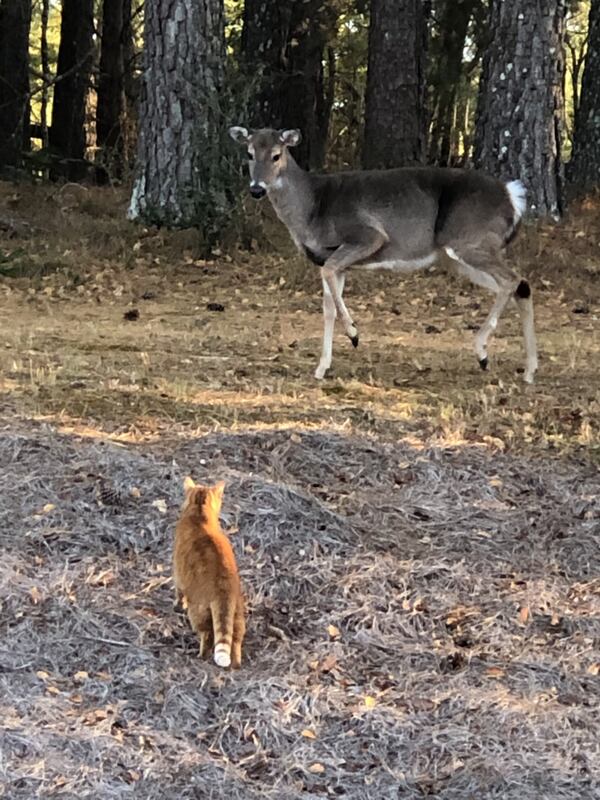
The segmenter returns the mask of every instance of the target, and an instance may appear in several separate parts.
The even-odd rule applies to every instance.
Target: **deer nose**
[[[266,193],[266,189],[265,185],[261,182],[254,182],[250,184],[250,192],[253,198],[258,199],[264,197]]]

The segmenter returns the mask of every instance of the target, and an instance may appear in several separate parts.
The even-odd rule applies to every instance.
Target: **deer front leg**
[[[324,322],[322,351],[320,361],[315,373],[315,378],[320,380],[324,378],[327,371],[331,365],[332,359],[333,339],[335,320],[337,316],[335,301],[327,283],[323,277],[323,316]],[[342,295],[346,276],[342,275],[337,278],[340,296]]]
[[[327,260],[321,270],[322,280],[329,290],[337,313],[342,321],[346,334],[350,339],[355,348],[359,345],[358,331],[343,300],[342,294],[343,288],[342,278],[345,269],[366,260],[380,249],[387,242],[387,238],[383,232],[372,228],[364,228],[356,234],[354,242],[342,244]],[[329,318],[325,318],[325,334],[332,333],[331,313],[328,306]],[[327,362],[325,351],[326,343],[324,335],[324,352],[322,358],[322,364]],[[330,356],[327,369],[332,361]],[[324,316],[325,314],[325,295],[324,297]]]

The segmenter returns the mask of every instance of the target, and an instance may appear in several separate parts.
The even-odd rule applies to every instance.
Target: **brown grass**
[[[564,800],[595,798],[600,781],[597,711],[600,690],[598,413],[599,213],[590,203],[558,228],[527,229],[514,252],[534,288],[542,359],[537,385],[522,387],[520,335],[514,313],[508,312],[492,345],[490,375],[480,374],[470,347],[471,327],[482,319],[488,299],[447,275],[444,265],[429,274],[397,282],[391,276],[351,277],[348,300],[362,327],[359,352],[337,336],[333,378],[318,386],[312,379],[321,334],[318,281],[309,267],[305,283],[276,255],[235,253],[206,263],[196,259],[194,235],[139,230],[123,221],[124,198],[111,190],[54,195],[45,187],[17,188],[0,184],[0,218],[17,222],[0,230],[0,265],[18,263],[29,277],[0,281],[2,341],[0,371],[5,426],[0,433],[0,516],[3,533],[0,664],[3,729],[0,735],[0,795],[15,800],[35,798],[307,798],[312,797]],[[198,480],[228,480],[223,519],[232,536],[251,607],[243,670],[232,675],[200,660],[187,620],[171,611],[170,550],[182,476],[190,471]],[[207,302],[223,303],[224,312],[209,312]],[[132,307],[140,311],[135,322],[122,317]]]

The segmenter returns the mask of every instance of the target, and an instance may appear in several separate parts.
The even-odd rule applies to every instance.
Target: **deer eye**
[[[249,153],[248,151],[247,156],[249,160],[253,160],[254,158],[253,154],[250,151]]]
[[[273,162],[276,162],[280,160],[280,154],[274,154],[272,158]]]

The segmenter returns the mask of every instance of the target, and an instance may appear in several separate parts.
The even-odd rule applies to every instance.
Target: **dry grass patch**
[[[11,799],[60,796],[117,798],[270,797],[419,797],[591,798],[600,779],[596,711],[600,682],[597,643],[600,594],[597,539],[600,505],[597,471],[573,464],[496,455],[481,447],[419,448],[336,432],[213,434],[144,449],[58,434],[49,428],[28,426],[0,437],[0,461],[8,472],[0,496],[3,537],[1,682],[3,702],[2,779]],[[235,546],[251,609],[243,670],[228,674],[197,658],[197,644],[184,618],[173,613],[169,567],[172,530],[183,476],[190,471],[201,480],[220,476],[229,480],[223,519]]]

